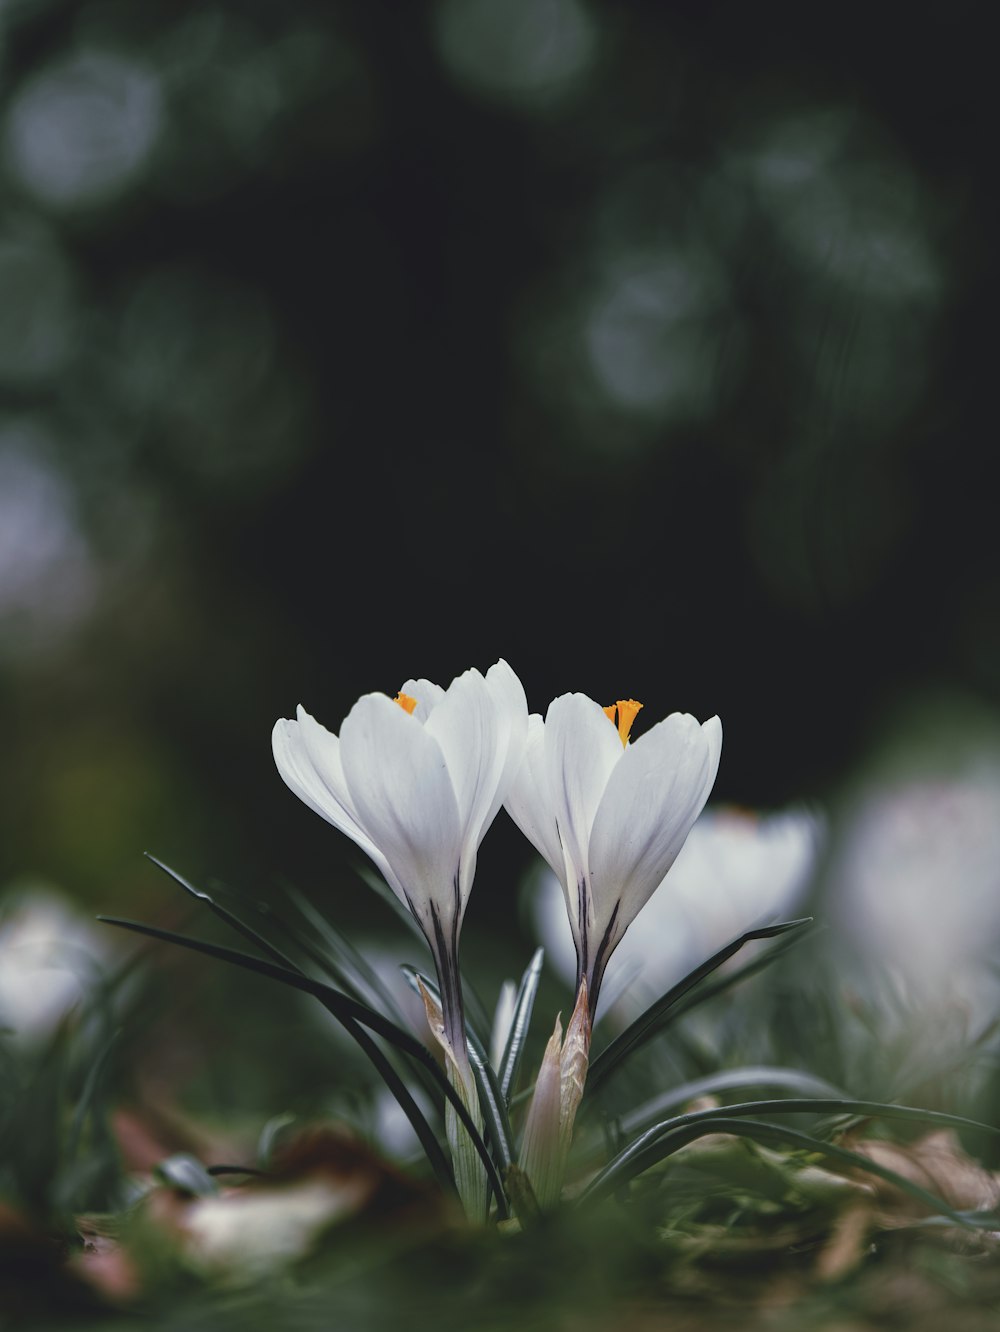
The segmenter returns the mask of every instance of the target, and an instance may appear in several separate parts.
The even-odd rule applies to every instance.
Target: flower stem
[[[448,1077],[481,1135],[484,1127],[476,1084],[468,1054],[458,955],[457,931],[453,931],[449,948],[435,912],[435,937],[432,944],[441,997],[440,1009],[423,990],[429,1024],[445,1054]],[[480,1224],[486,1220],[489,1192],[486,1172],[470,1136],[450,1101],[445,1108],[445,1124],[459,1194],[469,1220]]]

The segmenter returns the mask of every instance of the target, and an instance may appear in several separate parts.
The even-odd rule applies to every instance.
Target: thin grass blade
[[[292,969],[298,970],[293,961],[277,947],[228,909],[222,906],[206,891],[195,887],[185,877],[147,851],[144,855],[191,896],[206,905],[217,916],[249,942],[253,943],[275,962]]]
[[[374,969],[343,933],[338,929],[297,889],[288,886],[285,891],[289,899],[307,923],[343,961],[344,965],[352,968],[373,996],[392,1013],[394,1020],[402,1023],[404,1018],[393,995]]]
[[[294,960],[233,912],[216,901],[208,892],[194,887],[189,880],[153,855],[146,853],[147,858],[197,900],[207,905],[215,915],[246,940],[252,943],[274,962],[301,975],[306,975]],[[297,938],[292,928],[272,915],[272,922],[291,936],[314,964],[352,992],[358,1002],[365,1004],[365,997],[359,993],[349,974],[326,958],[310,941]],[[392,1080],[387,1082],[423,1143],[429,1141],[427,1134],[437,1141],[423,1116],[426,1132],[418,1128],[412,1117],[413,1112],[421,1113],[407,1090],[405,1103],[399,1099],[399,1090],[406,1086],[394,1071]],[[428,1089],[437,1108],[442,1108],[444,1103],[437,1080],[429,1076],[422,1064],[419,1068],[422,1082]],[[379,1060],[372,1060],[385,1080],[388,1065],[380,1051]],[[366,1054],[371,1058],[372,1043],[367,1039],[362,1043]],[[396,1018],[400,1016],[390,998],[390,1009]],[[348,1029],[353,1038],[358,1041],[356,1030]]]
[[[540,981],[545,951],[538,947],[521,979],[516,997],[510,1031],[497,1073],[500,1090],[505,1104],[509,1107],[511,1094],[519,1068]]]
[[[657,1144],[692,1126],[708,1125],[707,1133],[717,1121],[741,1121],[744,1116],[752,1117],[776,1114],[838,1114],[860,1115],[867,1118],[887,1118],[952,1128],[974,1128],[1000,1135],[1000,1129],[959,1116],[916,1108],[837,1098],[789,1098],[749,1102],[692,1112],[663,1121],[644,1132],[613,1159],[593,1182],[593,1188],[607,1177],[613,1189],[636,1173],[634,1166],[637,1161],[663,1159],[656,1154]]]
[[[800,1131],[777,1125],[745,1121],[740,1119],[717,1118],[710,1123],[689,1124],[668,1134],[630,1162],[630,1170],[612,1178],[607,1169],[593,1181],[579,1198],[578,1205],[591,1204],[606,1196],[629,1179],[652,1167],[698,1138],[713,1133],[724,1133],[746,1138],[770,1146],[793,1145],[836,1162],[849,1165],[881,1178],[948,1218],[955,1224],[968,1228],[962,1213],[953,1210],[943,1200],[889,1168],[880,1165],[861,1154],[823,1141]]]
[[[846,1092],[817,1076],[785,1068],[766,1066],[755,1066],[727,1070],[688,1081],[650,1100],[629,1113],[618,1118],[619,1130],[627,1136],[641,1132],[655,1123],[667,1112],[703,1096],[719,1094],[749,1087],[764,1087],[783,1088],[816,1097],[846,1099]]]
[[[958,1210],[957,1215],[963,1224],[971,1228],[995,1231],[1000,1230],[1000,1211],[974,1211]],[[904,1226],[894,1227],[895,1233],[912,1230],[930,1228],[951,1227],[956,1223],[952,1218],[944,1216],[932,1216],[915,1220]]]
[[[711,983],[699,986],[694,992],[684,996],[671,1013],[670,1022],[675,1021],[702,1004],[733,988],[772,965],[788,951],[803,941],[805,935],[793,935],[778,942],[755,958]],[[823,927],[815,927],[810,934]]]
[[[443,1187],[454,1193],[455,1183],[450,1164],[435,1134],[393,1065],[359,1021],[359,1013],[352,1014],[330,1000],[333,995],[346,1004],[357,1003],[322,983],[312,981],[288,960],[287,969],[271,967],[266,962],[250,968],[266,975],[281,971],[287,984],[293,984],[292,976],[305,983],[296,986],[315,996],[340,1023],[370,1061],[403,1111],[414,1130],[433,1170]],[[241,959],[239,965],[248,966],[259,959],[148,926],[98,917],[108,923],[116,924],[164,941],[177,943],[231,961]],[[216,907],[209,895],[193,888],[171,871],[166,871],[195,896],[213,906],[217,915],[277,961],[286,962],[284,954],[243,924],[224,908]],[[374,1010],[366,1010],[376,1016]]]
[[[747,932],[714,954],[691,972],[656,1001],[592,1061],[588,1075],[586,1094],[592,1096],[623,1059],[655,1035],[674,1015],[672,1011],[686,994],[748,943],[760,939],[768,939],[801,929],[811,923],[812,918],[803,918],[757,929]]]
[[[99,921],[180,946],[255,972],[318,998],[338,1020],[348,1019],[377,1033],[398,1049],[434,1072],[444,1093],[454,1106],[486,1168],[488,1176],[504,1206],[502,1185],[487,1147],[460,1099],[428,1050],[413,1037],[376,1011],[325,984],[288,968],[221,946],[137,922],[101,916]]]

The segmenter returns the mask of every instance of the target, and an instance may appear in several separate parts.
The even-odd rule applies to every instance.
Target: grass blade
[[[285,891],[293,905],[308,924],[341,961],[341,967],[352,967],[370,995],[391,1012],[394,1019],[402,1024],[405,1020],[391,992],[365,958],[343,934],[298,890],[288,887]],[[358,998],[368,1001],[368,997],[362,994]]]
[[[773,964],[791,948],[803,941],[804,935],[793,936],[778,942],[755,958],[711,983],[700,986],[680,1000],[669,1016],[671,1023],[702,1004],[735,987]]]
[[[117,918],[100,916],[99,921],[178,945],[252,971],[314,996],[341,1022],[346,1018],[377,1033],[398,1049],[431,1070],[456,1110],[487,1170],[487,1174],[499,1197],[503,1197],[502,1185],[489,1152],[461,1100],[428,1050],[416,1039],[374,1010],[325,984],[288,968],[221,946],[140,923]]]
[[[765,1087],[784,1088],[817,1097],[844,1098],[845,1094],[841,1089],[813,1075],[779,1067],[755,1066],[723,1071],[688,1081],[660,1095],[618,1119],[620,1130],[627,1136],[645,1130],[667,1112],[700,1097],[750,1087]]]
[[[1000,1211],[974,1211],[958,1210],[956,1214],[962,1223],[969,1228],[993,1231],[1000,1230]],[[895,1233],[913,1230],[951,1226],[955,1224],[953,1217],[931,1216],[911,1221],[907,1225],[894,1227]]]
[[[146,851],[145,856],[192,897],[206,905],[217,916],[249,942],[253,943],[276,962],[289,967],[294,966],[290,959],[255,930],[246,924],[233,913],[221,905],[207,892],[192,885],[185,877],[150,853]]]
[[[306,975],[295,962],[233,912],[219,903],[206,891],[196,888],[182,875],[148,852],[147,858],[199,902],[206,904],[215,915],[278,964],[301,975]],[[379,1048],[368,1038],[360,1039],[357,1028],[348,1026],[342,1021],[351,1036],[362,1048],[396,1097],[425,1147],[437,1139],[396,1071],[392,1070],[392,1078],[387,1077],[387,1070],[392,1068],[380,1050],[376,1060],[371,1053]],[[365,997],[357,992],[350,976],[323,956],[310,941],[299,939],[300,946],[313,963],[351,990],[359,1003],[365,1004]],[[423,1065],[418,1065],[423,1084],[427,1087],[436,1106],[444,1109],[438,1081],[429,1075]],[[273,917],[274,923],[296,938],[291,928]],[[424,1129],[419,1128],[413,1117],[416,1113],[424,1122]],[[396,1018],[401,1017],[390,997],[390,1009]],[[401,1088],[405,1093],[405,1100],[400,1099]]]
[[[510,1030],[497,1075],[501,1094],[505,1104],[509,1107],[511,1094],[520,1064],[541,975],[544,958],[544,950],[538,947],[522,977],[516,997]]]
[[[790,1113],[795,1114],[815,1113],[860,1115],[867,1118],[886,1118],[956,1128],[974,1128],[1000,1135],[999,1129],[959,1116],[916,1108],[837,1098],[790,1098],[749,1102],[692,1112],[663,1121],[644,1132],[615,1157],[595,1179],[590,1188],[604,1187],[604,1181],[612,1189],[663,1157],[658,1152],[659,1144],[692,1127],[707,1125],[704,1132],[723,1131],[711,1127],[721,1121],[740,1122],[743,1117]],[[645,1162],[636,1169],[636,1162]]]
[[[630,1054],[662,1029],[668,1019],[672,1021],[676,1014],[672,1012],[681,999],[701,981],[751,941],[776,937],[802,928],[811,923],[812,918],[803,918],[757,929],[747,932],[714,954],[675,985],[656,1001],[594,1059],[589,1070],[585,1095],[593,1095],[626,1055]]]
[[[606,1196],[627,1180],[665,1159],[698,1138],[713,1133],[725,1133],[745,1138],[770,1146],[793,1145],[836,1162],[853,1166],[883,1179],[959,1225],[969,1228],[963,1214],[950,1208],[943,1200],[892,1170],[880,1165],[861,1154],[820,1140],[800,1131],[773,1124],[750,1122],[735,1118],[717,1117],[710,1122],[690,1123],[669,1133],[630,1161],[628,1171],[613,1175],[609,1167],[592,1182],[578,1200],[579,1205],[591,1204]]]

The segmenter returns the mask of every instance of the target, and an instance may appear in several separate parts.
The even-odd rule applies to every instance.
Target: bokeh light
[[[61,370],[75,349],[77,315],[74,298],[74,277],[71,265],[55,239],[45,228],[31,220],[19,220],[16,214],[0,232],[0,290],[4,294],[0,309],[0,382],[34,382],[51,376]]]
[[[42,203],[61,210],[107,203],[134,181],[147,161],[162,128],[162,96],[156,75],[138,61],[113,52],[84,50],[58,61],[28,80],[17,92],[8,111],[2,137],[9,170],[22,187]]]
[[[588,360],[600,387],[621,407],[670,419],[697,417],[714,406],[714,375],[718,357],[710,320],[725,299],[722,278],[709,256],[690,248],[646,254],[624,253],[616,257],[593,300],[584,331]]]
[[[540,107],[568,96],[589,68],[597,52],[596,24],[580,0],[440,0],[434,15],[438,48],[450,72],[475,94],[517,105]]]
[[[0,418],[0,656],[50,647],[53,639],[80,622],[93,608],[99,587],[98,569],[76,514],[72,491],[54,463],[49,444],[31,420]]]

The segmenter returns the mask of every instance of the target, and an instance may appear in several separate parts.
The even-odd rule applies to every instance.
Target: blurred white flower
[[[692,829],[662,891],[653,894],[637,926],[626,934],[607,971],[606,1000],[621,1005],[626,1016],[635,1016],[695,966],[743,932],[787,914],[806,889],[814,873],[824,838],[824,822],[816,815],[800,809],[759,817],[741,809],[707,809]],[[555,969],[570,982],[575,974],[576,957],[561,890],[555,876],[543,869],[532,886],[532,907],[536,928]]]
[[[628,699],[606,710],[583,694],[566,694],[551,702],[545,721],[535,713],[530,716],[524,758],[507,799],[508,812],[558,876],[563,889],[577,956],[576,989],[585,981],[593,1016],[606,964],[629,925],[670,870],[714,784],[721,752],[722,728],[717,716],[700,725],[690,714],[672,713],[633,744],[628,743],[630,727],[641,705]]]
[[[366,1178],[359,1176],[340,1183],[321,1178],[299,1180],[280,1189],[226,1193],[220,1196],[199,1198],[188,1207],[183,1226],[190,1260],[200,1269],[238,1283],[249,1282],[277,1273],[309,1253],[327,1227],[357,1212],[370,1190]]]
[[[16,1039],[29,1042],[43,1040],[87,993],[99,976],[99,966],[106,953],[105,945],[88,921],[55,891],[47,888],[28,890],[0,903],[0,1027],[10,1031]]]
[[[936,1003],[948,999],[973,1000],[996,988],[986,977],[1000,941],[1000,766],[992,759],[973,763],[959,775],[918,774],[867,789],[850,812],[834,847],[826,885],[832,913],[839,917],[853,949],[906,980],[911,999]]]

